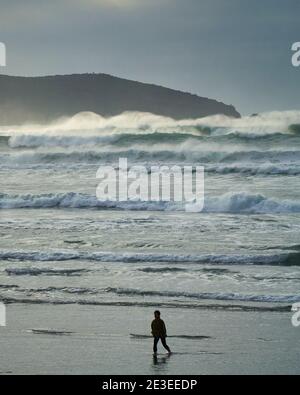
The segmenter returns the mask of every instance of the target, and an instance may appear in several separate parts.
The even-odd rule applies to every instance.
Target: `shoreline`
[[[241,312],[252,312],[263,313],[267,312],[274,313],[288,313],[292,311],[292,304],[263,302],[242,302],[233,304],[232,302],[223,300],[222,303],[215,303],[208,300],[203,303],[163,302],[158,302],[154,301],[150,302],[145,301],[141,302],[135,301],[131,302],[127,301],[117,301],[113,302],[105,301],[69,301],[42,299],[27,299],[23,298],[21,299],[4,297],[6,298],[1,298],[1,302],[7,306],[16,305],[41,305],[64,306],[84,306],[107,307],[126,307],[149,308],[155,308],[157,307],[171,309],[187,309],[205,311],[218,311]]]

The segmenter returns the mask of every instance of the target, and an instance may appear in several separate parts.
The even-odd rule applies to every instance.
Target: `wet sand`
[[[0,327],[0,374],[135,374],[158,375],[176,374],[180,375],[195,374],[203,375],[210,374],[300,374],[300,329],[291,325],[291,313],[267,312],[238,312],[169,308],[161,309],[170,337],[167,341],[174,352],[169,358],[160,345],[157,360],[152,357],[152,339],[148,337],[153,308],[139,307],[82,306],[76,305],[64,306],[24,304],[7,305],[7,327]],[[129,333],[140,335],[133,337]]]

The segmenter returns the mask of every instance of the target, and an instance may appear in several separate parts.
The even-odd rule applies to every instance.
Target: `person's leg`
[[[166,338],[162,337],[161,340],[163,346],[170,354],[171,351],[169,347],[166,343]]]
[[[159,339],[159,337],[154,337],[153,352],[156,353],[157,353],[157,346]]]

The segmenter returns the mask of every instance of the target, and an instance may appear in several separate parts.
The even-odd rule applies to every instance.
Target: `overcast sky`
[[[0,40],[7,45],[7,68],[0,67],[0,73],[14,75],[40,75],[94,72],[102,72],[127,78],[166,86],[217,99],[236,106],[239,111],[245,114],[271,110],[298,109],[300,101],[300,68],[294,68],[291,63],[291,44],[300,40],[300,0],[104,0],[0,0]]]

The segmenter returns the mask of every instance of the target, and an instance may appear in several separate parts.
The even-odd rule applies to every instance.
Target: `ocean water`
[[[84,113],[46,125],[28,125],[0,128],[0,300],[7,303],[68,304],[121,306],[125,309],[134,306],[170,307],[183,309],[213,309],[251,311],[290,311],[293,303],[300,302],[300,111],[270,113],[234,120],[221,115],[197,120],[175,121],[171,119],[142,113],[127,113],[107,119],[92,113]],[[149,169],[154,165],[200,165],[205,167],[205,204],[203,212],[187,212],[183,204],[171,202],[146,202],[135,200],[128,202],[99,202],[96,198],[96,172],[100,165],[118,165],[119,157],[127,157],[129,165],[144,165]]]

